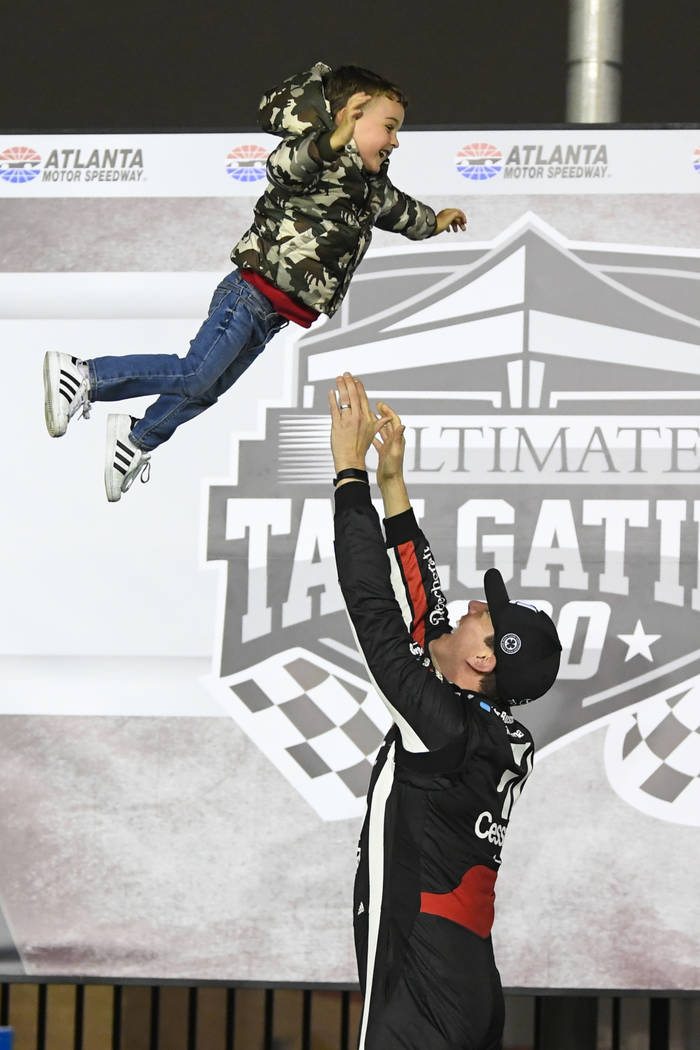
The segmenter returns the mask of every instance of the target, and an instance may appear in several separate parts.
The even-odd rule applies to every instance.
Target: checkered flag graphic
[[[637,808],[653,816],[676,823],[696,826],[700,825],[700,675],[669,691],[644,701],[634,712],[622,715],[611,723],[606,740],[605,751],[606,770],[611,783],[619,795]]]
[[[384,706],[370,683],[306,649],[295,647],[274,655],[258,664],[228,677],[210,680],[209,684],[219,701],[248,735],[324,820],[345,819],[363,814],[372,763],[391,721]]]

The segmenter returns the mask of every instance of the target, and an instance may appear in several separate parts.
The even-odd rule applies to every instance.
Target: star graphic
[[[625,662],[637,655],[644,656],[648,661],[653,662],[653,658],[650,650],[650,646],[659,639],[661,635],[646,634],[640,620],[638,618],[633,634],[626,635],[620,634],[616,636],[629,647],[625,658]]]

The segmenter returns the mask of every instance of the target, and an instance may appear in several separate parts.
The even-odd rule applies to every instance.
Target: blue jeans
[[[288,322],[275,311],[270,301],[234,270],[218,286],[213,296],[207,318],[190,344],[190,350],[184,358],[167,354],[140,354],[98,357],[88,362],[91,388],[90,399],[94,401],[114,401],[135,396],[160,394],[131,431],[130,438],[137,447],[145,451],[151,451],[167,440],[179,425],[193,418],[216,402],[219,396],[231,386],[263,350],[268,341]]]

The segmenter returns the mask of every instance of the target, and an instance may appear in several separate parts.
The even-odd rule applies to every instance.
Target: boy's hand
[[[466,214],[461,210],[456,208],[448,208],[440,211],[437,215],[437,223],[435,235],[439,234],[447,230],[451,230],[456,233],[460,228],[463,232],[466,228],[467,222]]]
[[[350,96],[346,104],[335,116],[336,128],[330,138],[330,144],[333,149],[338,151],[348,144],[353,137],[357,120],[363,115],[364,107],[372,98],[370,94],[363,92],[358,92]]]

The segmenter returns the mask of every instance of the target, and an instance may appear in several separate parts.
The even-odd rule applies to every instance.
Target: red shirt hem
[[[296,301],[279,289],[271,282],[257,272],[249,269],[242,269],[240,273],[242,278],[259,290],[271,303],[278,314],[307,329],[320,316],[318,312]]]

